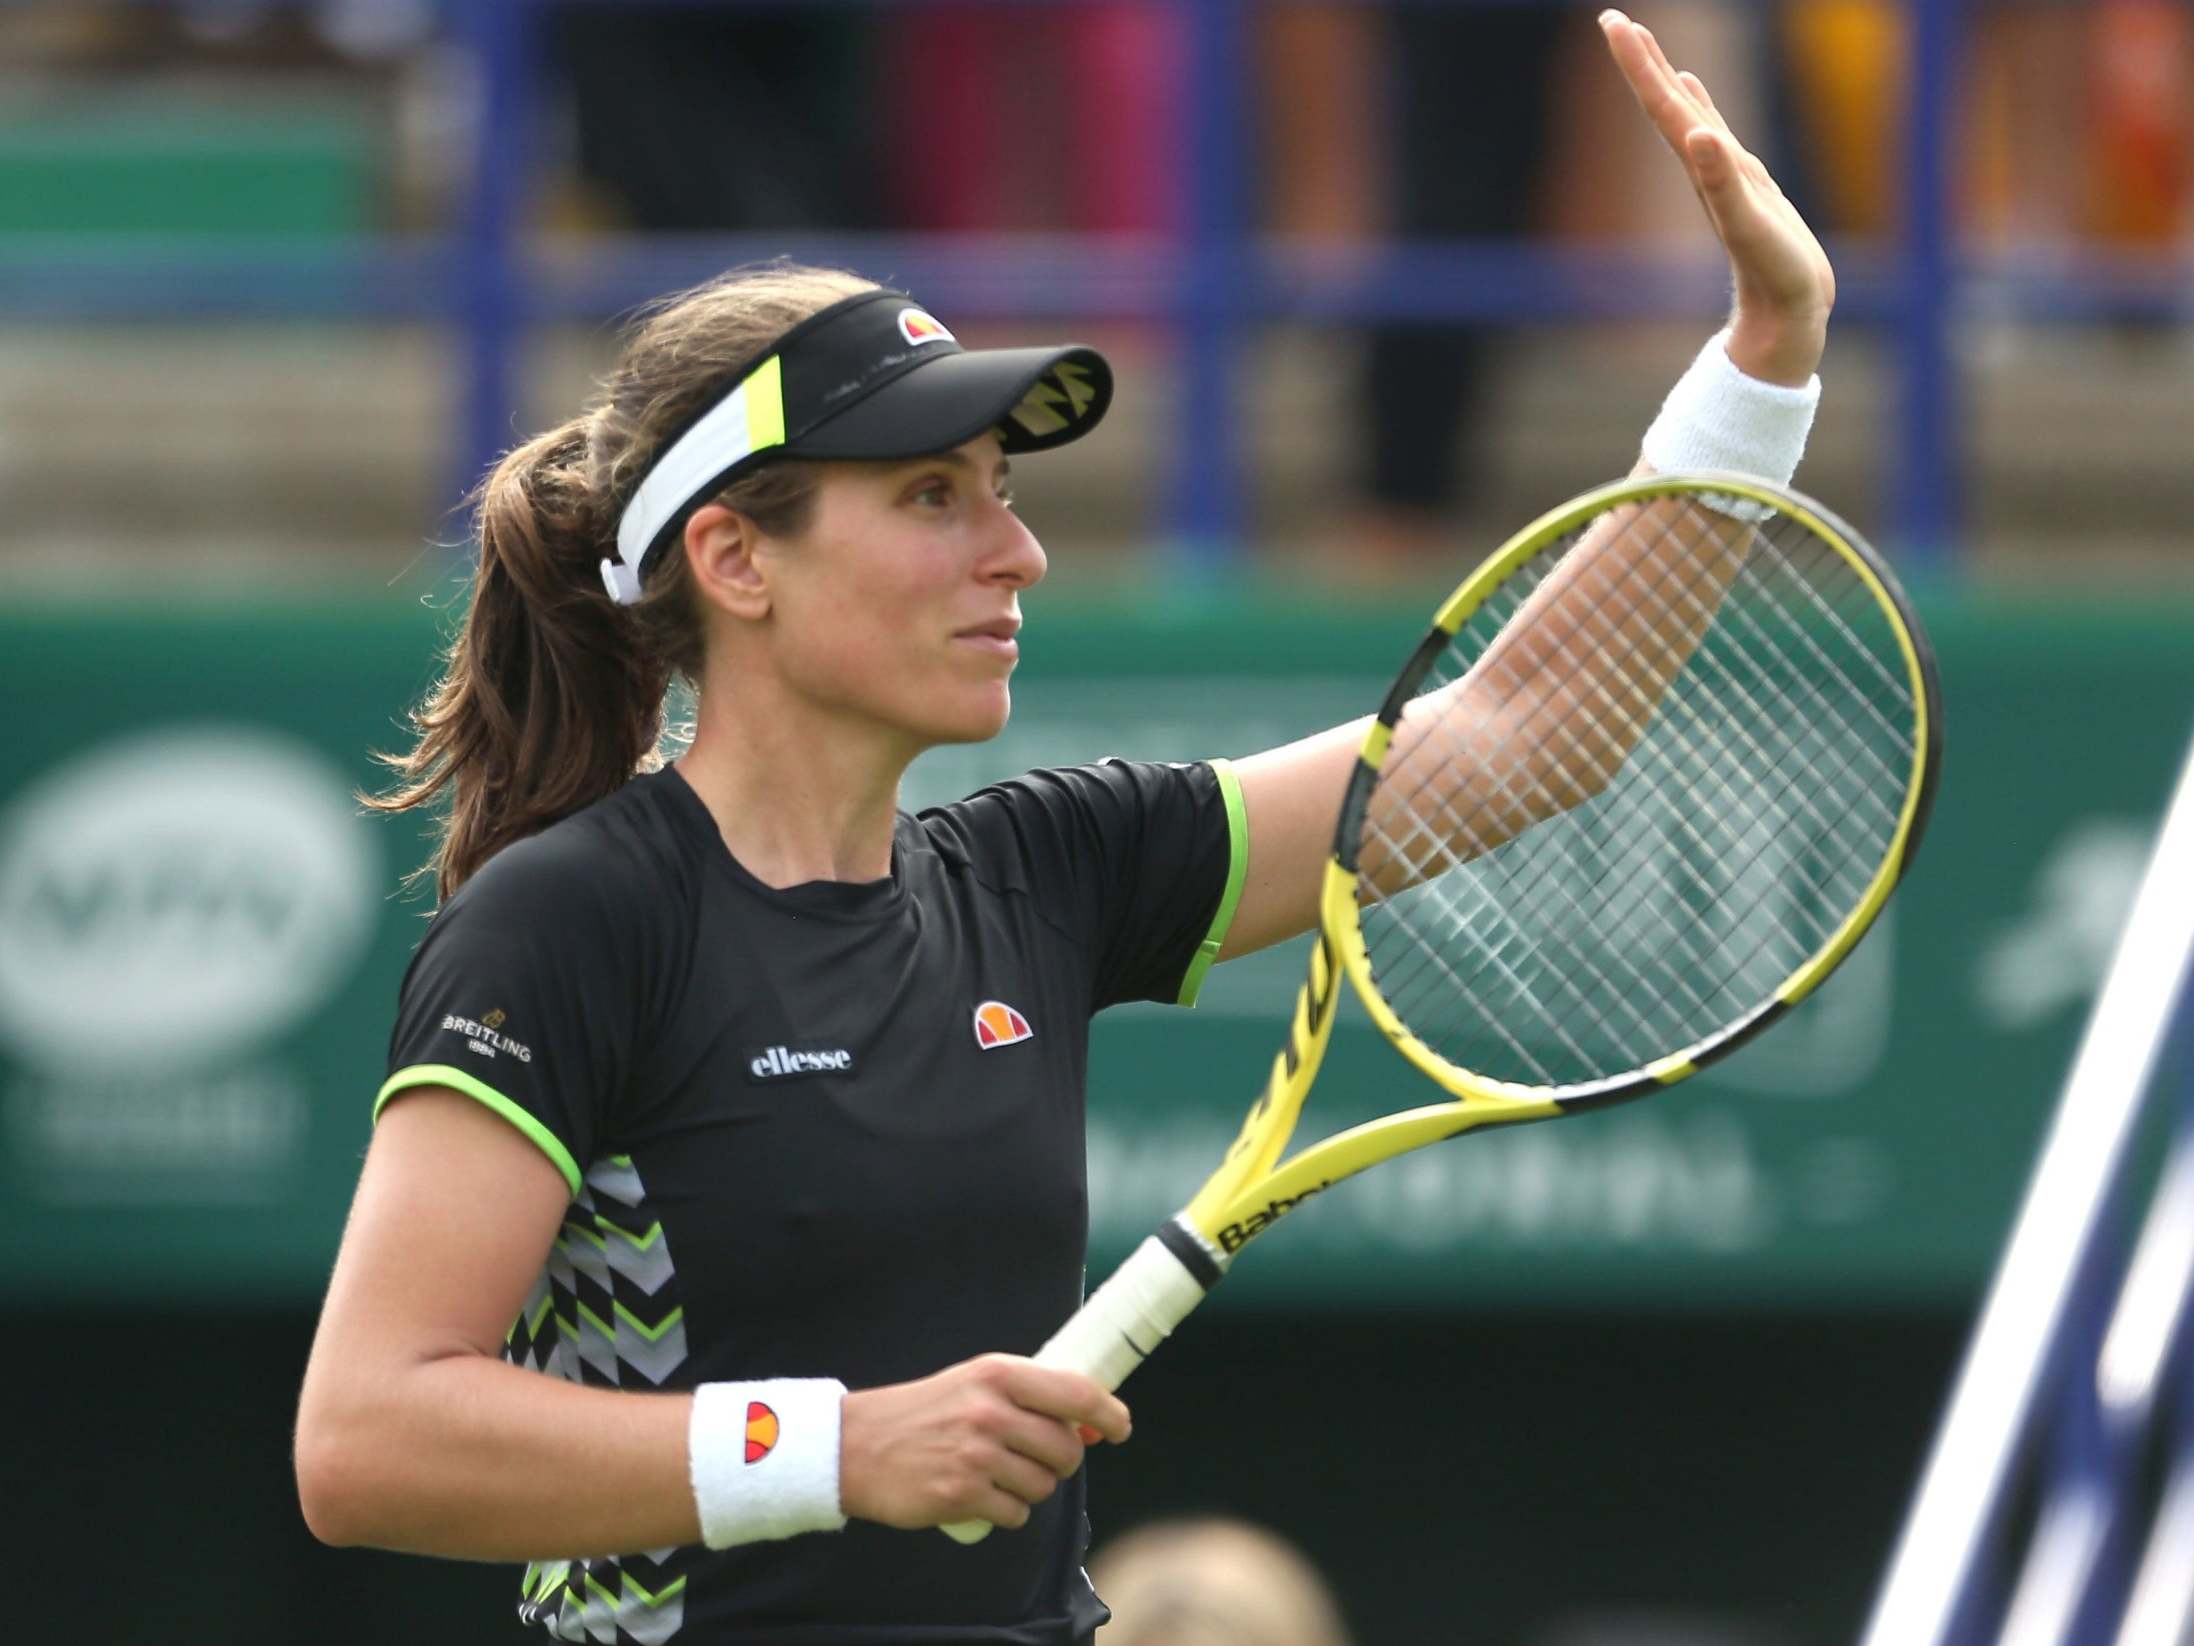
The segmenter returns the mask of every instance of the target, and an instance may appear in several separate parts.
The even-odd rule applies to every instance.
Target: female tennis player
[[[1020,1359],[1076,1308],[1084,1279],[1084,1060],[1090,1015],[1127,999],[1191,1002],[1210,963],[1307,931],[1356,726],[1240,761],[1040,771],[917,818],[896,808],[902,772],[925,747],[994,736],[1006,722],[1022,596],[1044,576],[1045,554],[1011,506],[1010,463],[1086,435],[1109,404],[1109,367],[1083,347],[968,352],[913,299],[840,273],[781,266],[729,277],[657,308],[588,412],[508,454],[483,486],[473,601],[387,808],[449,803],[435,871],[444,900],[405,977],[375,1129],[302,1391],[296,1461],[306,1520],[328,1542],[527,1563],[520,1614],[558,1639],[820,1646],[1085,1642],[1106,1614],[1082,1574],[1084,1445],[1129,1437],[1123,1403],[1087,1379]],[[1675,73],[1645,29],[1607,13],[1607,42],[1654,125],[1684,162],[1733,263],[1736,308],[1647,435],[1644,461],[1790,477],[1810,418],[1833,283],[1819,246],[1692,77]],[[674,766],[652,762],[673,674],[696,688],[696,734]],[[1016,1530],[971,1548],[907,1530],[973,1519]]]

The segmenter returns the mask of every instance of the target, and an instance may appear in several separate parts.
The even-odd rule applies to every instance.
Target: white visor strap
[[[664,527],[728,469],[756,452],[785,444],[781,357],[773,354],[660,455],[621,514],[617,536],[617,558],[601,561],[602,580],[611,598],[620,605],[634,604],[640,597],[640,563]]]

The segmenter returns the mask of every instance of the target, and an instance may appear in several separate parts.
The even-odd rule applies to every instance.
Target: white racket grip
[[[1037,1364],[1082,1372],[1109,1390],[1116,1390],[1204,1297],[1206,1288],[1156,1236],[1150,1236],[1134,1252],[1035,1355]]]
[[[1079,1372],[1115,1391],[1205,1296],[1206,1287],[1157,1236],[1150,1236],[1136,1250],[1032,1358],[1040,1365]],[[945,1524],[941,1529],[964,1545],[979,1542],[994,1528],[980,1520]]]

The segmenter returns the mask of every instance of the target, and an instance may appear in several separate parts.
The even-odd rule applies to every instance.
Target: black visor
[[[660,452],[626,507],[619,527],[617,559],[603,561],[604,585],[620,604],[638,600],[640,581],[695,509],[744,472],[778,459],[895,460],[946,451],[993,430],[1007,453],[1039,451],[1068,443],[1093,429],[1111,402],[1110,366],[1095,350],[1080,346],[969,351],[907,294],[877,289],[842,300],[797,325],[707,404]]]

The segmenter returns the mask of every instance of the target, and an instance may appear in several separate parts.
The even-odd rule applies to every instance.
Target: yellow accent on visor
[[[786,439],[782,381],[782,356],[772,355],[741,384],[745,394],[749,453],[783,445]]]

